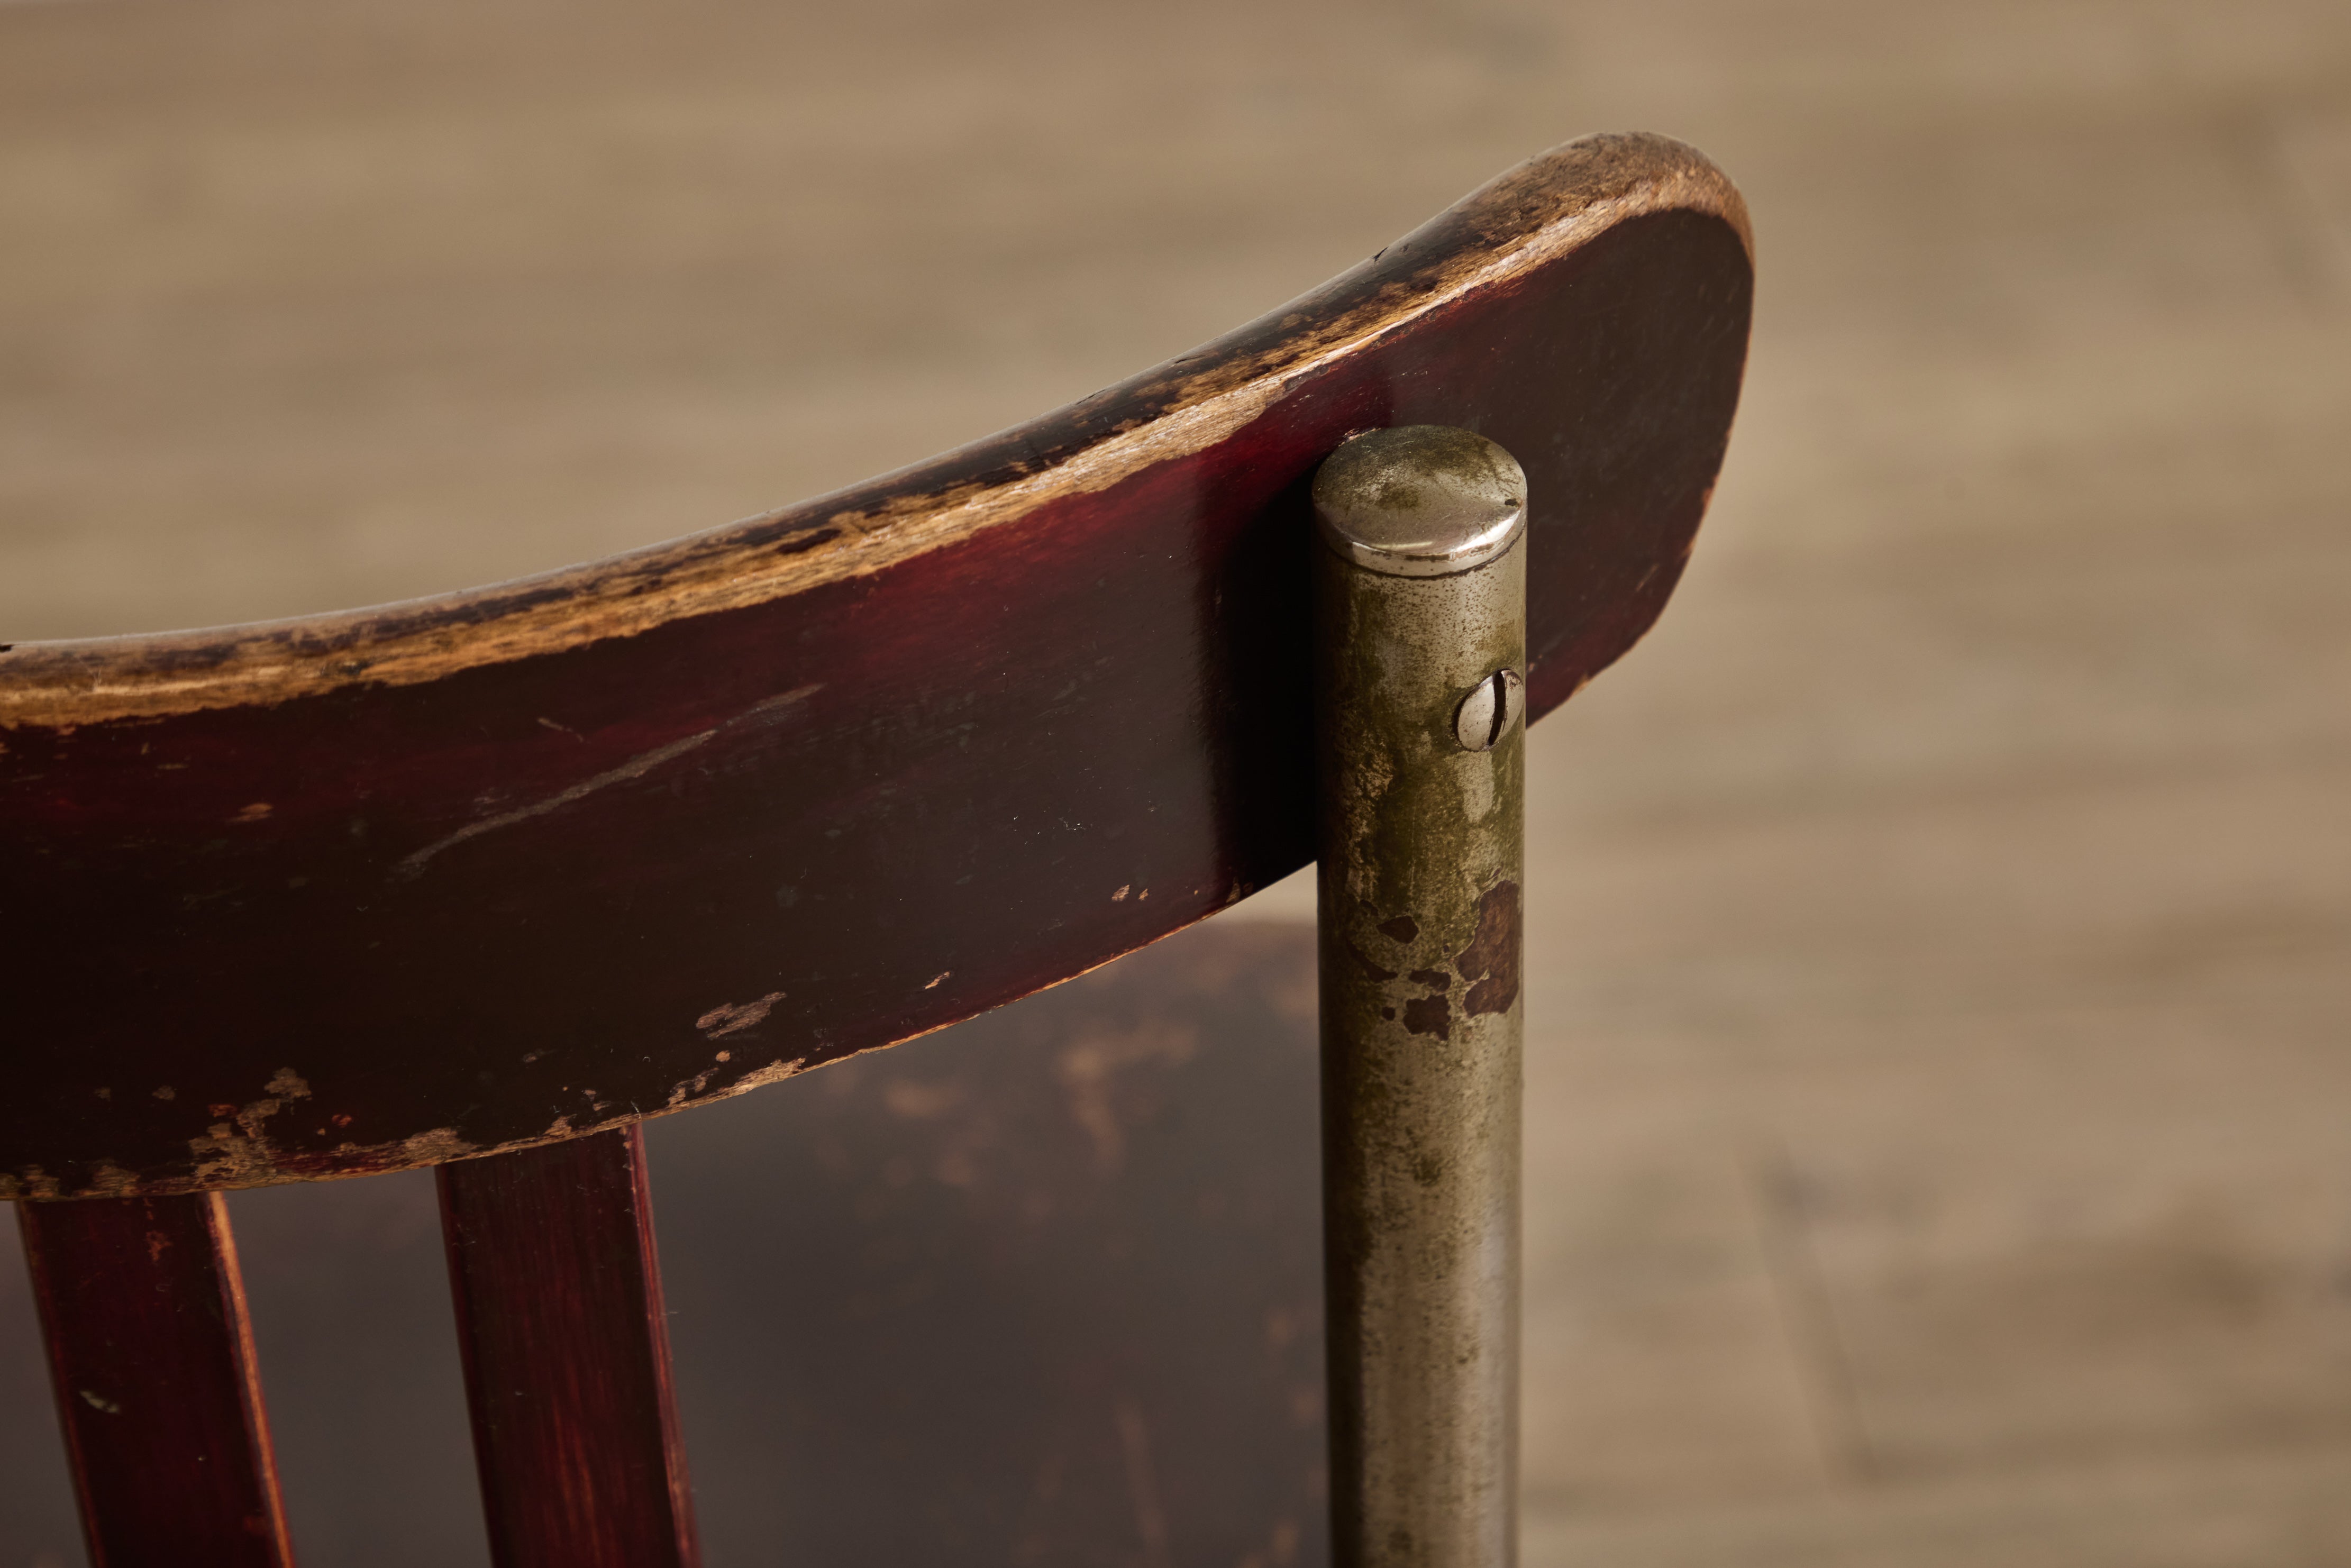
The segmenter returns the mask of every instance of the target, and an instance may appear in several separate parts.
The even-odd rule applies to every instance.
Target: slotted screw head
[[[1523,678],[1518,670],[1504,667],[1479,683],[1459,703],[1453,726],[1458,741],[1468,752],[1484,752],[1498,745],[1521,716],[1523,707]]]

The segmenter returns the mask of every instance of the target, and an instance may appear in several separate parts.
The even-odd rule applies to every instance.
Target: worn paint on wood
[[[967,1018],[1164,936],[1304,863],[1311,854],[1304,478],[1349,431],[1400,422],[1467,425],[1516,452],[1531,478],[1530,715],[1553,707],[1642,634],[1676,582],[1722,456],[1743,363],[1752,279],[1743,208],[1723,176],[1679,143],[1637,135],[1577,141],[1511,172],[1368,263],[1229,338],[1041,420],[847,493],[631,555],[438,601],[222,632],[19,646],[0,655],[0,895],[40,913],[0,954],[16,1047],[0,1124],[0,1194],[37,1197],[222,1187],[395,1168],[571,1134],[741,1090]]]
[[[226,1568],[287,1568],[291,1559],[235,1249],[221,1194],[108,1198],[73,1205],[17,1206],[92,1568],[201,1563]]]
[[[670,1358],[639,1128],[635,1125],[444,1167],[438,1172],[444,1226],[492,1554],[497,1568],[691,1568],[698,1561],[691,1499],[672,1388]]]

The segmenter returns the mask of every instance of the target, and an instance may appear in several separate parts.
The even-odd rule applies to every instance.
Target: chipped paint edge
[[[74,726],[288,700],[355,685],[403,685],[649,631],[673,622],[753,606],[882,570],[1021,518],[1056,499],[1100,492],[1163,463],[1202,451],[1258,417],[1297,383],[1366,350],[1440,309],[1558,259],[1633,217],[1674,210],[1705,212],[1730,225],[1752,258],[1752,229],[1738,190],[1703,153],[1668,138],[1638,133],[1589,137],[1557,147],[1499,176],[1388,249],[1402,248],[1447,224],[1492,214],[1504,228],[1536,200],[1562,204],[1536,224],[1498,241],[1468,239],[1417,273],[1402,273],[1301,340],[1284,340],[1171,380],[1183,358],[1120,384],[1119,392],[1166,384],[1172,407],[1155,419],[1102,436],[1040,471],[994,484],[975,480],[885,500],[872,510],[821,513],[822,499],[628,553],[489,587],[396,605],[204,632],[18,644],[0,693],[0,727]],[[833,535],[808,550],[778,553],[772,538],[749,536],[797,517]],[[1241,338],[1357,278],[1360,267],[1218,341]],[[202,673],[179,673],[175,661],[202,654]],[[501,610],[496,601],[514,597],[532,602]]]

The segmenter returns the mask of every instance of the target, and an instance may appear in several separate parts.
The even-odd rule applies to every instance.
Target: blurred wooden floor
[[[727,3],[82,0],[0,6],[0,639],[106,632],[317,610],[458,586],[665,537],[839,485],[1002,426],[1186,348],[1340,270],[1516,159],[1585,129],[1640,125],[1697,142],[1742,183],[1761,236],[1760,326],[1738,437],[1687,585],[1651,642],[1537,733],[1531,909],[1527,1487],[1529,1564],[2271,1568],[2351,1559],[2351,7],[2318,2],[1441,4],[781,7]],[[1228,918],[1301,915],[1289,885]]]

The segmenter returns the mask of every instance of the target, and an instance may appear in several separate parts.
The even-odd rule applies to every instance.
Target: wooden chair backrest
[[[1643,135],[1588,138],[1521,165],[1338,279],[1211,345],[1031,423],[835,496],[622,556],[439,599],[264,625],[0,650],[0,778],[11,804],[0,885],[19,920],[0,957],[13,1050],[0,1122],[0,1195],[20,1199],[92,1541],[102,1562],[145,1561],[134,1513],[166,1532],[235,1529],[260,1563],[285,1551],[225,1222],[212,1195],[236,1186],[437,1166],[499,1562],[685,1562],[693,1555],[633,1124],[932,1030],[1083,971],[1215,912],[1311,857],[1305,480],[1348,433],[1397,423],[1465,425],[1501,442],[1529,471],[1530,717],[1556,706],[1643,634],[1675,586],[1720,465],[1743,368],[1751,290],[1750,237],[1737,192],[1689,148]],[[131,1424],[111,1387],[175,1413]]]

